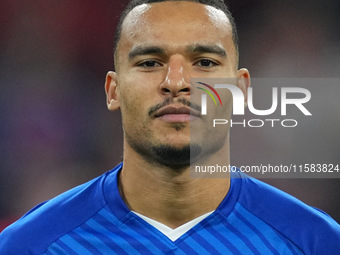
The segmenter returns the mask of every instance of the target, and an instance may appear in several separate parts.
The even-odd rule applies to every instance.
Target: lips
[[[192,120],[197,117],[201,117],[200,116],[199,112],[196,111],[187,107],[181,106],[183,107],[168,106],[163,108],[162,108],[156,112],[155,113],[154,115],[155,117],[167,122],[186,122]]]

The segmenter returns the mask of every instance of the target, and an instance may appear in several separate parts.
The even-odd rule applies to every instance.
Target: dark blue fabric
[[[231,180],[231,184],[228,194],[215,211],[174,242],[128,209],[119,193],[118,186],[118,174],[123,165],[119,164],[116,168],[89,182],[64,193],[57,197],[34,208],[0,234],[0,255],[53,254],[192,254],[263,254],[267,255],[276,254],[340,254],[340,226],[326,214],[319,210],[304,204],[295,198],[260,181],[251,178],[241,173],[234,173]]]

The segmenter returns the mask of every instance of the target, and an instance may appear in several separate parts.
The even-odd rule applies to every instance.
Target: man
[[[121,109],[124,134],[124,162],[111,171],[34,208],[0,235],[0,254],[208,254],[340,254],[340,226],[323,212],[308,206],[286,194],[240,173],[235,173],[234,178],[190,178],[190,160],[204,164],[218,161],[224,165],[229,165],[229,152],[228,131],[208,136],[202,135],[209,129],[206,118],[200,115],[196,102],[190,102],[193,89],[190,85],[190,78],[237,78],[237,85],[245,95],[249,84],[249,72],[245,69],[237,69],[238,57],[236,28],[231,15],[221,0],[179,1],[133,1],[123,15],[117,31],[115,55],[116,72],[108,72],[106,79],[107,106],[110,111]],[[231,107],[230,95],[223,93],[222,98],[229,106],[224,114],[230,117]],[[190,124],[203,129],[194,131],[201,135],[190,138]]]

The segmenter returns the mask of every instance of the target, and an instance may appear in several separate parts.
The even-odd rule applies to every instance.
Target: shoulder
[[[106,177],[110,172],[105,174],[86,183],[72,189],[56,197],[33,208],[20,219],[3,231],[0,235],[0,254],[42,254],[50,244],[61,236],[67,233],[81,224],[90,218],[99,210],[106,205],[106,201],[103,192],[103,183]]]
[[[340,250],[340,225],[328,215],[322,211],[306,204],[294,197],[280,190],[262,182],[244,175],[242,179],[242,186],[239,199],[240,204],[247,210],[289,239],[307,254],[335,254],[335,252]]]

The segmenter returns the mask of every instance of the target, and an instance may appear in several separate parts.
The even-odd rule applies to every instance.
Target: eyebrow
[[[166,54],[165,50],[159,47],[153,46],[144,46],[146,47],[140,46],[138,46],[134,48],[129,52],[128,57],[130,60],[138,56],[145,55],[155,55],[153,54],[160,55],[166,55]]]
[[[186,49],[187,52],[192,53],[210,53],[218,55],[222,57],[223,57],[227,56],[226,51],[220,46],[216,44],[207,45],[203,44],[195,44],[193,45],[189,45]],[[166,52],[163,48],[155,46],[137,46],[130,51],[127,57],[131,60],[138,56],[149,55],[166,55]]]
[[[218,55],[222,57],[223,57],[227,56],[226,51],[220,46],[216,44],[209,45],[199,44],[194,44],[196,45],[189,46],[187,47],[187,51],[193,53],[210,53]]]

